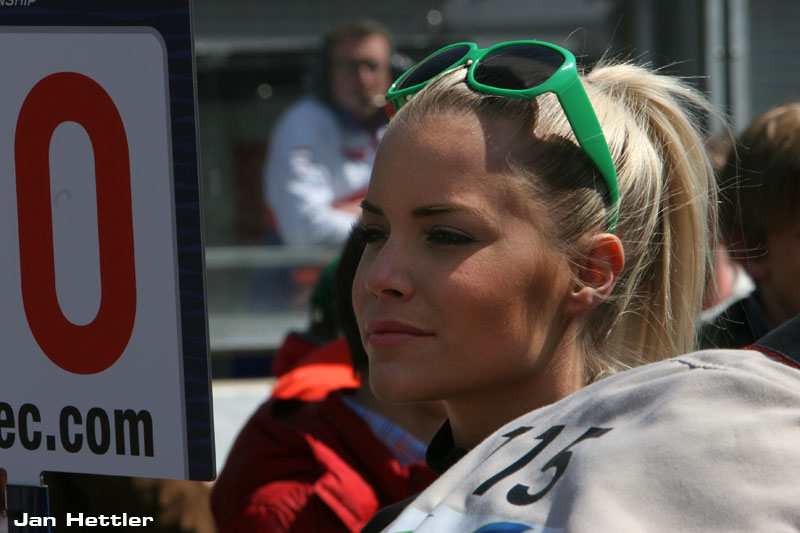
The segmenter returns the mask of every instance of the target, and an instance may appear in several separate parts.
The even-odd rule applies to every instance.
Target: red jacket
[[[336,339],[303,355],[292,362],[292,367],[286,366],[284,372],[278,379],[271,392],[271,398],[292,399],[313,402],[322,401],[331,391],[349,388],[358,388],[360,384],[360,378],[354,373],[347,344],[344,339]]]
[[[376,439],[364,421],[341,400],[341,392],[334,392],[321,402],[304,402],[288,400],[270,400],[260,407],[242,430],[212,491],[211,502],[220,533],[281,533],[358,532],[379,508],[417,493],[429,484],[435,476],[424,463],[401,466],[385,446]]]

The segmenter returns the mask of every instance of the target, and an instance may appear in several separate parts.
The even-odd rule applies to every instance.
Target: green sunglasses
[[[400,76],[388,90],[386,98],[397,111],[428,83],[439,75],[462,65],[468,64],[467,83],[476,91],[493,95],[516,98],[532,98],[547,92],[555,93],[577,139],[580,146],[595,164],[603,177],[609,193],[608,198],[612,214],[608,231],[614,233],[617,224],[619,211],[619,193],[617,175],[607,142],[593,108],[578,75],[574,55],[566,49],[549,43],[537,41],[514,41],[499,44],[485,49],[479,49],[476,44],[463,42],[449,45],[433,53]]]

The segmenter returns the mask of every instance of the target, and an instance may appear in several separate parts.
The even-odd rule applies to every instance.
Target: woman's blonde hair
[[[707,271],[712,266],[711,245],[716,219],[716,191],[713,170],[705,150],[701,125],[702,113],[715,114],[706,98],[681,80],[631,64],[600,64],[581,78],[606,136],[617,171],[621,201],[616,233],[625,249],[625,265],[611,297],[584,316],[579,326],[579,338],[585,353],[584,370],[588,382],[616,371],[690,351],[695,347],[696,329]],[[439,76],[399,111],[390,124],[391,129],[402,123],[422,123],[431,114],[474,113],[481,119],[499,119],[519,125],[517,150],[507,156],[508,169],[522,178],[538,211],[545,213],[545,228],[557,248],[578,264],[582,259],[582,244],[589,235],[605,231],[611,217],[602,178],[592,162],[579,147],[555,95],[547,93],[534,99],[505,98],[477,93],[466,87],[464,67]]]

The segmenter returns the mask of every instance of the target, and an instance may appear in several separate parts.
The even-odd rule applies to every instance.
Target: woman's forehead
[[[429,202],[433,204],[451,202],[483,204],[485,208],[515,212],[527,216],[530,211],[530,203],[519,178],[512,174],[506,162],[511,135],[485,127],[476,117],[459,119],[450,115],[431,117],[419,122],[400,124],[387,133],[378,152],[367,197],[373,205]]]
[[[474,165],[478,163],[490,171],[505,170],[509,157],[526,148],[525,144],[530,142],[530,138],[520,135],[520,125],[509,120],[481,117],[471,112],[459,113],[448,111],[401,121],[388,131],[383,143],[391,145],[391,149],[404,151],[409,158],[413,155],[424,153],[446,160],[455,165],[465,164]]]

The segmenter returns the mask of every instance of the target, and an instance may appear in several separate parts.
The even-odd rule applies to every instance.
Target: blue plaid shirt
[[[390,450],[401,465],[417,462],[424,462],[427,445],[401,427],[378,414],[358,404],[353,397],[342,395],[344,402],[365,421],[377,439],[381,442]]]

